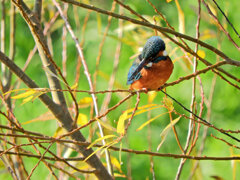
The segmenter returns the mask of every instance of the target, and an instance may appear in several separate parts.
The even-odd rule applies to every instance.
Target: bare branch
[[[56,118],[57,119],[62,123],[63,127],[69,131],[72,131],[72,125],[73,121],[69,113],[66,113],[66,112],[62,110],[62,106],[55,103],[45,94],[42,95],[38,98],[46,105]],[[14,73],[30,88],[39,88],[27,75],[6,56],[1,52],[0,53],[0,61],[3,63]],[[112,179],[112,178],[108,173],[105,168],[95,154],[87,161],[92,167],[96,168],[97,172],[94,174],[100,179],[105,179],[107,178]],[[71,134],[71,136],[74,140],[82,142],[85,142],[85,138],[83,136],[79,131],[75,131],[75,132]],[[82,154],[86,157],[93,153],[93,149],[86,149],[86,147],[78,146],[77,147]]]

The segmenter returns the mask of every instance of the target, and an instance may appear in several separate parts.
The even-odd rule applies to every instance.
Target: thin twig
[[[70,114],[62,110],[62,107],[57,106],[57,104],[52,101],[46,94],[42,94],[39,98],[49,109],[54,115],[63,125],[63,127],[69,131],[73,130],[72,129],[72,125],[71,122],[73,122],[71,117]],[[6,56],[1,51],[0,54],[0,61],[3,63],[14,73],[30,88],[39,88],[19,67]],[[95,154],[86,162],[88,163],[93,167],[97,169],[97,172],[94,174],[100,179],[105,179],[107,178],[112,179],[112,178]],[[87,149],[81,146],[77,146],[77,147],[82,154],[87,157],[94,152],[92,149]],[[71,135],[72,138],[78,141],[85,141],[85,139],[82,134],[78,131],[77,131],[72,134]]]
[[[194,121],[189,121],[188,130],[187,138],[186,139],[186,143],[184,149],[184,154],[186,154],[189,147],[190,142],[192,134],[193,129],[193,125]],[[192,96],[190,108],[190,111],[193,112],[195,108],[196,90],[196,78],[195,76],[192,80]],[[201,5],[200,0],[198,0],[198,16],[196,26],[196,39],[199,39],[200,35],[199,30],[201,14]],[[186,161],[184,160],[186,159],[181,159],[178,169],[175,179],[175,180],[179,180],[180,178],[181,173],[184,165]],[[194,56],[193,69],[193,73],[196,73],[197,69],[197,65],[198,65],[196,56],[195,58]],[[196,44],[195,49],[195,53],[197,53],[198,49],[198,44]],[[195,118],[195,116],[191,113],[190,112],[190,117],[193,118]]]
[[[204,161],[209,160],[221,161],[225,161],[240,160],[240,158],[239,156],[223,157],[203,156],[194,156],[178,154],[163,153],[151,152],[146,150],[142,151],[137,150],[129,149],[122,148],[121,150],[122,152],[126,152],[135,154],[140,155],[148,155],[158,157],[164,157],[179,158],[183,158],[195,160],[200,160]],[[36,155],[35,156],[26,154],[27,153],[18,153],[12,152],[8,152],[5,154],[16,155],[20,155],[30,157],[35,157]],[[111,146],[108,148],[114,151],[120,151],[120,148],[112,146]],[[72,158],[68,160],[71,161],[79,161],[79,158]],[[93,146],[99,147],[103,146],[101,145],[95,145]],[[88,173],[92,173],[95,171],[88,171]],[[37,155],[37,158],[39,158],[41,157]],[[1,154],[4,151],[0,151]]]
[[[39,159],[39,160],[35,166],[31,171],[28,177],[27,176],[27,180],[29,180],[31,177],[34,171],[39,165],[39,164],[45,155],[48,151],[48,149],[53,145],[53,141],[52,143],[50,143],[48,147],[45,151],[41,156]]]
[[[175,102],[183,108],[183,109],[192,114],[201,121],[210,126],[214,126],[213,125],[204,119],[200,117],[194,113],[192,112],[179,102],[174,98],[162,90],[160,90]],[[225,135],[238,142],[240,142],[240,139],[237,138],[223,131],[220,131],[221,133]]]
[[[226,15],[222,10],[215,0],[212,0],[215,4],[217,7],[221,12],[227,21],[233,29],[237,36],[240,38],[240,36],[237,31],[234,27],[232,23],[230,21]]]
[[[223,142],[229,146],[235,148],[240,149],[240,147],[232,144],[221,138],[219,138],[215,136],[212,134],[211,135],[212,137]]]
[[[220,28],[225,34],[235,47],[239,50],[240,50],[240,48],[232,38],[231,36],[225,29],[218,19],[212,12],[208,5],[207,4],[204,0],[202,0],[202,2],[207,9],[209,14],[211,15],[216,22]]]
[[[40,163],[40,158],[41,160],[49,170],[55,179],[58,180],[57,176],[54,172],[50,166],[48,166],[48,165],[44,159],[44,155],[41,155],[40,151],[36,148],[35,144],[32,144],[32,146],[34,149],[38,154],[38,155],[42,156],[40,157],[38,162]],[[49,145],[50,148],[53,143],[52,140]],[[28,140],[31,142],[33,141],[29,138]],[[47,150],[45,152],[49,151],[49,148],[47,148]],[[29,177],[30,177],[30,175],[26,176]],[[37,167],[37,166],[38,165],[34,166]],[[30,172],[33,173],[33,171]]]
[[[64,2],[73,4],[83,8],[90,9],[97,12],[107,15],[112,16],[116,18],[121,19],[137,24],[154,29],[156,29],[161,32],[163,33],[167,33],[172,34],[178,37],[180,37],[198,44],[214,52],[223,58],[230,63],[234,64],[232,65],[240,66],[240,62],[232,59],[230,58],[222,52],[210,45],[187,35],[180,33],[179,33],[168,28],[161,27],[153,24],[148,23],[131,18],[122,15],[98,8],[92,5],[91,6],[86,4],[82,3],[72,0],[60,0]]]
[[[120,40],[117,44],[116,49],[114,60],[113,69],[109,82],[108,86],[108,90],[112,90],[112,89],[114,85],[115,77],[117,72],[120,59],[120,55],[121,47],[122,44]],[[108,106],[111,99],[111,97],[112,93],[108,93],[105,97],[102,104],[103,104],[101,108],[101,111],[99,112],[103,112],[106,108],[107,109]],[[121,39],[123,34],[123,21],[121,20],[119,20],[119,24],[118,39]],[[123,10],[121,6],[119,9],[119,13],[122,14]]]
[[[86,63],[85,59],[83,55],[82,48],[81,50],[80,44],[73,31],[67,19],[64,15],[62,10],[59,4],[54,0],[53,1],[59,12],[61,16],[64,21],[66,26],[74,41],[79,55],[81,59],[84,69],[85,74],[87,78],[90,89],[92,92],[94,89],[93,84],[89,73],[87,64]],[[95,112],[96,116],[99,116],[99,114],[97,102],[97,98],[94,93],[93,95],[92,93],[92,97],[94,105]],[[105,137],[104,136],[103,130],[100,123],[98,122],[97,122],[101,136],[101,137]],[[77,114],[74,121],[74,126],[76,125],[78,117],[78,105],[76,101],[75,104],[75,105],[77,109]],[[106,160],[108,164],[110,164],[110,160],[108,156],[107,150],[107,148],[105,152],[106,154]],[[103,145],[105,145],[106,144],[104,138],[102,141]],[[107,167],[111,167],[110,165]],[[109,172],[110,173],[111,173],[110,169]]]
[[[125,131],[123,132],[125,132],[123,136],[125,136],[127,133],[127,131],[129,127],[131,124],[131,122],[138,108],[138,106],[140,102],[140,94],[141,93],[137,92],[137,98],[135,106],[130,118],[129,119],[127,124],[125,128]]]

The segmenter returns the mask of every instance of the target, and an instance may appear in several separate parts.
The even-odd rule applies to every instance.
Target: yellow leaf
[[[39,93],[34,94],[34,96],[32,100],[33,101],[43,94],[47,92],[37,92]]]
[[[51,120],[55,119],[55,117],[52,113],[48,111],[48,112],[45,113],[36,118],[26,122],[21,123],[25,125],[26,124],[28,124],[34,122],[40,121],[44,121]]]
[[[6,167],[4,163],[3,162],[5,161],[1,160],[0,163],[0,169],[5,169]],[[3,157],[3,159],[4,159],[4,158]]]
[[[76,82],[73,86],[69,87],[72,89],[76,89],[78,87],[78,83]]]
[[[205,55],[205,51],[201,50],[198,50],[197,53],[199,57],[204,58],[205,58],[206,54]]]
[[[112,142],[107,143],[105,146],[102,146],[98,148],[86,158],[84,159],[84,163],[85,162],[92,156],[102,149],[106,147],[107,147],[107,146],[112,144]]]
[[[98,142],[103,140],[106,139],[114,137],[116,137],[116,135],[107,135],[102,137],[101,137],[97,139],[87,147],[87,149],[91,148],[93,146]]]
[[[101,34],[102,23],[101,19],[101,15],[99,13],[95,14],[97,15],[97,25],[98,33]]]
[[[174,108],[172,100],[169,98],[164,97],[163,100],[163,104],[165,105],[169,112],[172,112]]]
[[[210,31],[209,29],[205,30],[204,29],[203,33],[201,33],[200,39],[203,40],[211,39],[216,38],[216,33],[214,31]]]
[[[137,115],[138,115],[147,111],[149,111],[157,108],[162,107],[162,105],[152,104],[148,104],[150,105],[146,105],[139,107],[138,106],[138,110],[141,110],[134,114]],[[127,113],[131,113],[135,108],[132,108],[125,111]],[[127,118],[130,118],[132,116],[130,115],[129,114]]]
[[[22,105],[32,100],[34,96],[30,96],[26,98],[25,98],[21,104]]]
[[[124,125],[125,124],[125,120],[129,119],[132,115],[133,114],[127,114],[129,113],[133,113],[131,112],[135,109],[133,108],[126,110],[119,118],[117,126],[117,133],[122,134],[124,134],[125,130]],[[138,115],[151,110],[158,108],[163,107],[162,105],[153,104],[149,104],[138,108],[139,111],[134,114],[134,116]]]
[[[118,159],[112,156],[111,157],[111,162],[113,166],[117,168],[120,173],[122,173],[121,166],[120,162],[117,160]]]
[[[160,148],[163,143],[164,142],[167,135],[170,129],[179,121],[181,117],[179,117],[169,123],[164,129],[160,135],[162,140],[161,141],[157,148],[157,150],[158,152]]]
[[[114,177],[119,177],[126,178],[126,175],[117,173],[114,173]]]
[[[82,113],[79,113],[77,121],[77,125],[78,124],[82,126],[88,123],[88,119],[86,115]]]
[[[128,114],[126,110],[120,117],[118,121],[117,128],[117,133],[122,134],[124,134],[125,130],[125,126],[124,125],[125,121],[128,117]]]
[[[185,33],[185,18],[184,20],[185,16],[184,18],[184,13],[181,8],[179,3],[178,0],[175,0],[175,1],[177,8],[178,12],[179,24],[179,32],[181,33]]]
[[[91,168],[87,163],[82,161],[78,161],[76,165],[74,166],[77,167],[79,169],[86,170],[90,168]],[[76,172],[76,171],[77,170],[73,171]],[[69,148],[68,147],[68,149],[69,149]]]
[[[191,55],[188,55],[188,57],[186,56],[184,56],[180,59],[183,60],[184,63],[189,70],[191,70],[192,65],[191,64],[189,60],[189,57],[191,57]]]
[[[25,90],[26,91],[31,90],[28,88],[24,88],[20,89],[16,89],[9,91],[6,92],[2,95],[6,96],[4,95],[11,93]]]
[[[30,101],[32,101],[32,102],[37,98],[43,94],[48,92],[49,91],[45,88],[37,88],[33,89],[26,89],[26,92],[22,93],[12,97],[13,99],[17,99],[26,98],[22,101],[24,102],[20,105],[22,105]],[[15,90],[18,91],[20,90]],[[22,88],[21,90],[23,90]]]
[[[142,129],[147,125],[159,117],[163,115],[168,113],[169,112],[164,112],[166,113],[163,113],[149,120],[141,125],[136,131],[138,131]]]
[[[215,7],[217,6],[213,7],[215,6],[213,6],[209,3],[207,3],[209,7],[209,8],[214,15],[215,16],[217,16],[217,11]]]
[[[157,106],[157,104],[150,104],[146,105],[138,107],[138,110],[149,108],[155,106]],[[134,109],[135,108],[132,108],[132,112]]]
[[[142,107],[138,108],[138,110],[141,109],[143,109],[139,111],[134,114],[134,116],[141,114],[145,112],[153,110],[164,106],[161,105],[156,106],[154,108],[154,106],[151,108],[146,109],[148,108],[141,108]],[[128,113],[134,110],[134,108],[127,110],[123,113],[126,113],[127,114],[126,118],[125,116],[126,119],[125,120],[130,118],[132,115],[133,114],[129,114],[129,116]],[[145,106],[147,107],[147,105]],[[123,116],[122,114],[121,116]]]
[[[101,119],[96,118],[97,121],[105,128],[111,131],[116,132],[116,129],[109,124],[100,120]]]
[[[83,104],[88,104],[92,103],[92,98],[90,97],[85,97],[79,101],[78,104],[82,105]]]
[[[169,3],[173,0],[166,0],[167,3]]]
[[[84,163],[85,162],[92,156],[105,147],[106,146],[102,146],[98,148],[86,158],[84,159]]]
[[[62,127],[58,127],[53,136],[55,138],[59,136],[60,135],[64,134],[65,131]]]
[[[31,89],[32,90],[28,90],[25,92],[12,97],[12,99],[18,99],[25,98],[36,93],[38,93],[38,91]]]
[[[148,93],[148,102],[151,103],[152,103],[156,96],[157,96],[157,92],[156,91],[152,91]]]
[[[145,112],[153,110],[164,106],[160,105],[158,105],[158,106],[146,109],[144,109],[140,111],[136,112],[134,116],[141,114]],[[126,118],[130,118],[132,116],[130,115]]]
[[[104,154],[102,153],[105,152],[105,150],[106,150],[110,147],[118,143],[118,141],[113,141],[105,147],[101,152],[100,155]]]
[[[160,106],[157,104],[147,104],[149,105],[145,105],[138,108],[138,110],[140,110],[150,108],[156,108]]]

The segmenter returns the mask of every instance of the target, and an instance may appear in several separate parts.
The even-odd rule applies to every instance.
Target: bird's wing
[[[133,63],[129,70],[128,75],[127,83],[128,85],[133,83],[135,81],[141,78],[141,74],[139,71],[132,79],[132,75],[135,71],[139,65],[140,64],[140,60],[137,58]]]

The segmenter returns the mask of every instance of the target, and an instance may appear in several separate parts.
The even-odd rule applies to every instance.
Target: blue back
[[[139,64],[139,62],[136,62],[140,60],[138,59],[136,59],[133,63],[129,70],[128,74],[127,85],[131,84],[135,81],[141,78],[141,74],[139,71],[138,74],[133,78],[135,79],[130,79],[130,78],[132,74],[137,68]]]

